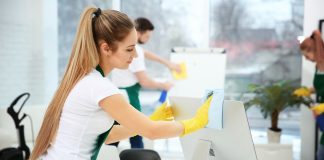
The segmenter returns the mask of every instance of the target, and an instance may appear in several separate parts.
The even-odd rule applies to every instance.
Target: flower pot
[[[267,133],[268,143],[280,143],[281,131],[282,130],[278,131],[274,131],[270,129],[268,129]]]

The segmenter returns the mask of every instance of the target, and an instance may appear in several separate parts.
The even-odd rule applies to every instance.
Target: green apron
[[[316,103],[324,103],[324,74],[322,73],[318,73],[317,67],[316,70],[314,77],[313,85],[316,91]],[[324,145],[324,138],[323,134],[322,134],[320,142],[321,145]]]
[[[324,73],[318,73],[318,71],[316,68],[316,74],[315,72],[314,80],[313,84],[316,91],[316,102],[319,103],[324,103]]]
[[[113,126],[109,129],[109,130],[103,133],[98,136],[96,141],[94,150],[92,152],[91,160],[96,160],[99,152],[102,145],[106,139]],[[97,71],[101,73],[100,74],[104,77],[104,73],[100,66],[98,65],[96,68]]]
[[[121,89],[125,89],[127,93],[130,103],[134,108],[141,112],[141,105],[139,99],[139,92],[141,87],[139,83],[137,83],[134,85],[129,87],[119,88]]]
[[[141,111],[141,107],[139,99],[139,91],[141,87],[139,83],[137,83],[134,85],[129,87],[121,88],[119,89],[125,89],[128,95],[129,99],[131,105],[139,111]],[[99,152],[102,145],[106,139],[109,133],[113,126],[109,129],[109,130],[99,135],[96,141],[96,145],[93,151],[93,153],[91,157],[91,160],[96,160]],[[98,65],[96,68],[96,69],[104,78],[104,73],[100,66]],[[116,121],[114,123],[115,125],[118,124]]]
[[[139,91],[141,87],[139,83],[136,83],[135,85],[128,87],[122,87],[118,89],[125,89],[127,93],[129,100],[130,104],[136,109],[141,112],[141,105],[139,99]],[[119,123],[117,122],[115,122],[114,125],[119,125]]]

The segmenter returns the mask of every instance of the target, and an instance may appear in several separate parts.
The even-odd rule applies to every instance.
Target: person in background
[[[138,134],[151,139],[166,138],[171,137],[182,136],[202,128],[208,123],[208,113],[211,99],[209,99],[197,110],[196,114],[193,118],[178,122],[172,121],[163,121],[166,114],[164,105],[157,109],[150,118],[146,116],[137,110],[126,101],[120,91],[107,77],[114,68],[127,69],[133,60],[137,55],[135,48],[137,40],[137,34],[132,22],[127,15],[118,11],[110,10],[101,10],[100,8],[88,7],[83,11],[67,67],[62,80],[47,109],[31,155],[30,160],[42,159],[45,160],[92,160],[96,159],[97,155],[102,143],[112,143]],[[112,125],[116,121],[121,125]]]
[[[316,30],[315,30],[310,37],[308,37],[300,44],[300,48],[303,55],[306,59],[310,61],[315,63],[315,71],[313,83],[313,87],[309,88],[301,88],[295,91],[294,93],[299,96],[310,96],[311,93],[316,93],[316,101],[317,105],[311,108],[315,113],[323,114],[324,113],[319,111],[323,110],[324,112],[324,44],[320,31]],[[323,134],[322,134],[319,146],[318,145],[317,156],[317,160],[323,160],[324,158],[324,138]]]
[[[141,111],[141,104],[139,98],[139,92],[141,88],[156,89],[167,91],[172,87],[172,83],[168,82],[160,82],[156,81],[150,77],[148,75],[146,71],[145,58],[149,59],[162,64],[169,68],[170,70],[174,70],[180,72],[181,70],[179,65],[171,62],[158,56],[154,53],[144,49],[140,46],[138,44],[144,44],[148,42],[152,34],[154,27],[152,23],[148,19],[140,17],[135,20],[135,26],[137,34],[137,43],[138,43],[135,47],[138,56],[134,59],[127,70],[116,69],[112,71],[112,77],[111,75],[112,82],[116,85],[121,89],[125,89],[130,103],[133,106],[139,111]],[[143,140],[141,136],[130,137],[131,148],[144,148]],[[111,145],[118,146],[118,142]]]

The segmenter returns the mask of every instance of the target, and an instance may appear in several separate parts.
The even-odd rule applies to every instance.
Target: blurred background
[[[227,49],[226,84],[226,94],[234,94],[245,92],[247,84],[254,83],[262,83],[286,79],[300,83],[301,75],[301,55],[299,50],[297,36],[303,35],[303,19],[304,5],[303,0],[277,0],[273,1],[265,0],[205,0],[201,1],[191,0],[153,0],[149,1],[143,0],[136,1],[132,0],[113,1],[109,0],[83,0],[71,1],[67,0],[47,1],[36,0],[28,1],[3,1],[1,7],[0,31],[1,35],[0,60],[1,68],[1,94],[1,105],[9,104],[10,98],[23,91],[29,90],[33,95],[30,103],[37,104],[46,103],[63,74],[68,60],[81,12],[87,5],[95,5],[101,8],[112,9],[117,9],[127,14],[132,18],[145,17],[151,20],[156,27],[151,40],[144,47],[168,59],[172,48],[177,46],[186,47],[218,47]],[[149,74],[155,77],[166,77],[169,72],[163,66],[147,61]]]

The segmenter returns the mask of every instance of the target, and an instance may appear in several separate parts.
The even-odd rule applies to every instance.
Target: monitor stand
[[[213,142],[209,140],[199,139],[195,149],[195,152],[193,154],[193,158],[191,159],[208,160],[217,160],[220,158],[216,158],[215,150],[215,146]]]

